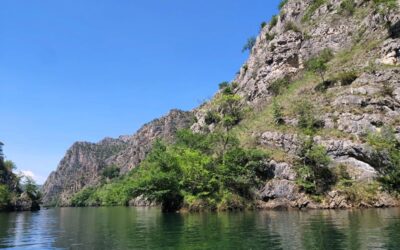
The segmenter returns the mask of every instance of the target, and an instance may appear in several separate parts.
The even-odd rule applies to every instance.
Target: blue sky
[[[0,103],[1,107],[0,140],[5,143],[4,152],[7,158],[13,160],[20,170],[32,172],[38,182],[42,183],[50,172],[54,170],[68,148],[76,141],[98,141],[107,136],[115,137],[133,133],[145,123],[164,114],[173,108],[190,110],[215,93],[220,82],[232,79],[248,55],[240,52],[248,37],[258,34],[261,21],[268,21],[277,10],[278,0],[211,0],[195,1],[179,0],[175,1],[155,0],[144,1],[130,0],[56,0],[26,1],[20,0],[2,0],[0,11]]]

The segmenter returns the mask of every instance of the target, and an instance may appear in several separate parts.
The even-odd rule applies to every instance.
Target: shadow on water
[[[323,250],[332,249],[345,249],[346,235],[343,230],[339,229],[337,225],[335,225],[335,214],[332,214],[330,210],[326,213],[322,212],[310,218],[303,228],[302,243],[304,249],[325,249]]]
[[[10,243],[7,241],[11,239],[10,234],[12,234],[13,226],[15,225],[14,220],[15,222],[15,216],[12,216],[12,214],[0,213],[0,248],[4,248],[10,246]],[[7,239],[2,241],[1,239]]]
[[[347,218],[348,222],[348,226],[346,230],[347,232],[347,238],[348,236],[347,243],[348,249],[354,250],[363,249],[361,248],[362,246],[360,236],[360,226],[362,218],[362,214],[358,211],[356,212],[352,211],[351,210],[348,214]]]
[[[385,249],[393,250],[397,250],[400,249],[400,214],[398,211],[397,216],[395,216],[387,218],[387,221],[388,225],[384,230],[385,235],[387,236],[387,240],[385,244]]]
[[[232,213],[200,213],[190,214],[184,213],[164,214],[155,208],[137,208],[113,207],[111,208],[66,208],[45,210],[37,213],[0,213],[0,248],[31,249],[308,249],[400,249],[400,209],[376,209],[362,210],[320,211],[252,211]]]

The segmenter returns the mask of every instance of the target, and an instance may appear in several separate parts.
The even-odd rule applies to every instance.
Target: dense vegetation
[[[14,163],[8,160],[4,160],[4,157],[2,153],[2,147],[3,145],[0,141],[0,211],[9,210],[15,210],[38,209],[40,201],[41,195],[38,187],[32,178],[20,175],[16,175],[13,171],[16,167]],[[24,204],[29,204],[29,207],[24,207]]]
[[[209,209],[242,209],[251,204],[254,199],[254,190],[269,177],[265,162],[267,155],[259,150],[250,150],[240,147],[238,140],[230,132],[233,126],[241,120],[243,109],[240,105],[240,98],[234,94],[231,85],[221,84],[221,93],[215,102],[216,106],[212,112],[214,117],[208,119],[208,123],[215,123],[216,128],[214,132],[206,133],[194,133],[189,130],[182,130],[178,132],[176,142],[171,145],[167,145],[160,141],[155,143],[152,150],[139,168],[120,180],[111,184],[106,184],[99,188],[88,188],[78,193],[72,200],[73,206],[96,205],[125,205],[130,199],[141,195],[162,205],[164,211],[174,211],[183,207],[190,210]]]
[[[389,127],[384,127],[381,131],[377,133],[373,133],[369,134],[368,138],[368,142],[373,148],[374,162],[375,168],[379,171],[380,175],[378,181],[382,183],[383,188],[390,192],[394,193],[398,196],[400,189],[400,144],[399,140],[395,137],[394,130]]]
[[[347,165],[343,164],[334,167],[325,147],[316,143],[316,136],[332,135],[348,139],[342,132],[335,128],[329,130],[325,128],[321,107],[316,104],[321,97],[329,99],[329,88],[350,86],[367,69],[350,67],[352,58],[364,53],[364,47],[373,47],[374,43],[368,44],[362,43],[360,39],[355,39],[354,47],[349,51],[334,53],[329,49],[325,49],[304,63],[305,69],[297,76],[292,75],[271,82],[268,87],[271,98],[262,110],[246,113],[244,102],[237,93],[237,83],[222,82],[219,86],[220,90],[214,99],[206,104],[204,131],[195,133],[190,130],[178,130],[175,143],[169,145],[159,140],[154,144],[153,148],[141,165],[126,176],[119,177],[118,167],[114,166],[107,167],[102,174],[105,180],[102,185],[85,189],[75,195],[72,200],[73,206],[126,205],[135,197],[142,197],[161,204],[164,211],[173,211],[184,208],[194,211],[206,209],[242,209],[253,204],[256,192],[272,175],[272,170],[266,162],[270,158],[292,163],[296,172],[296,183],[301,191],[313,198],[321,199],[331,190],[338,190],[353,202],[373,201],[376,197],[379,189],[398,195],[400,188],[400,145],[394,134],[393,129],[386,127],[361,139],[370,145],[374,159],[369,164],[377,169],[380,177],[375,181],[359,183],[350,176]],[[249,132],[270,131],[288,132],[300,136],[299,151],[292,155],[276,150],[265,149],[254,141]],[[346,16],[356,15],[356,6],[353,0],[343,0],[340,5],[339,14]],[[324,0],[314,0],[308,7],[302,21],[309,22],[316,10],[327,2]],[[269,30],[264,37],[270,42],[277,35],[270,30],[280,22],[279,16],[273,16],[269,24]],[[379,8],[392,7],[396,1],[388,0],[371,0],[369,5]],[[392,86],[384,83],[380,95],[385,96],[393,96],[394,90]],[[285,31],[302,32],[294,22],[287,21],[284,27]],[[252,51],[257,40],[252,36],[244,46],[243,51]],[[280,5],[281,10],[288,2],[284,0]],[[244,72],[248,70],[248,65],[243,65]],[[264,21],[261,28],[267,25]]]

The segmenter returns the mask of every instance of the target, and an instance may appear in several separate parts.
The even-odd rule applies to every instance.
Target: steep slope
[[[69,205],[69,201],[72,195],[85,187],[95,186],[101,181],[102,177],[101,173],[104,168],[111,166],[116,166],[119,170],[120,174],[124,174],[138,165],[145,157],[148,152],[151,148],[153,142],[157,139],[161,139],[167,141],[172,141],[176,130],[189,127],[193,121],[193,117],[191,113],[177,110],[172,110],[167,115],[146,124],[132,136],[122,136],[116,139],[106,138],[97,143],[77,142],[69,149],[64,157],[61,161],[56,171],[51,173],[43,186],[43,203],[46,205],[57,205],[64,206]]]
[[[287,206],[312,206],[313,202],[302,193],[297,184],[299,179],[295,164],[304,141],[310,137],[314,144],[325,146],[331,161],[330,167],[345,166],[353,179],[362,183],[370,181],[377,177],[381,161],[377,160],[373,150],[366,141],[369,134],[378,133],[386,127],[394,128],[395,136],[400,139],[400,41],[399,36],[400,12],[398,6],[392,7],[396,1],[337,1],[289,0],[271,22],[263,27],[250,54],[249,58],[233,81],[236,93],[243,97],[246,104],[253,109],[235,130],[244,145],[265,149],[272,154],[271,167],[275,169],[275,178],[267,183],[259,193],[262,207]],[[322,83],[318,74],[312,74],[306,67],[308,61],[320,55],[326,50],[333,54],[325,73],[325,79]],[[195,131],[211,131],[214,125],[206,125],[205,118],[207,113],[214,105],[212,100],[195,111],[198,122],[191,127]],[[308,115],[317,121],[319,127],[312,136],[301,128],[301,115],[298,110],[302,105],[309,109]],[[348,199],[340,192],[333,190],[322,205],[313,205],[327,207],[345,207],[350,206]],[[375,195],[375,199],[368,206],[394,205],[396,202],[384,194]],[[277,124],[275,114],[278,105],[281,124]]]
[[[284,206],[332,208],[358,206],[389,206],[398,204],[396,200],[376,186],[375,179],[382,174],[382,166],[390,161],[371,145],[370,137],[391,127],[399,145],[400,134],[400,18],[399,1],[390,0],[284,0],[280,14],[274,17],[269,24],[263,25],[250,54],[249,58],[229,85],[235,94],[240,96],[245,110],[249,110],[238,125],[233,126],[232,133],[239,138],[242,146],[260,149],[269,153],[268,169],[273,171],[273,176],[260,190],[256,191],[259,207],[267,208]],[[115,163],[124,174],[140,163],[145,157],[154,138],[172,139],[174,130],[191,125],[191,114],[163,117],[157,122],[146,125],[134,137],[121,137],[117,139],[108,139],[96,144],[77,143],[68,152],[55,173],[51,174],[44,187],[46,204],[56,200],[62,205],[67,205],[71,195],[85,187],[99,184],[101,170]],[[340,170],[339,177],[347,181],[347,186],[337,183],[316,198],[306,193],[301,183],[303,177],[299,165],[306,142],[323,148],[330,160],[328,168],[335,171]],[[220,126],[212,119],[206,119],[209,112],[217,109],[216,102],[223,89],[213,99],[193,111],[196,122],[190,127],[194,132],[206,133]],[[312,70],[311,61],[320,63],[323,57],[322,67]]]

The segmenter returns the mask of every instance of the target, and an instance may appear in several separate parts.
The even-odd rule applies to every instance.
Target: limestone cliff
[[[243,97],[247,105],[253,109],[253,114],[239,125],[238,133],[244,142],[254,147],[261,147],[274,152],[279,152],[269,164],[275,169],[275,178],[267,183],[259,193],[261,201],[260,207],[289,206],[329,207],[333,208],[350,206],[342,196],[335,191],[329,196],[324,204],[316,205],[302,194],[296,186],[296,175],[291,159],[295,158],[300,144],[300,137],[304,137],[298,128],[299,118],[295,111],[297,104],[305,100],[312,103],[314,115],[320,120],[321,129],[313,142],[324,146],[332,160],[331,166],[346,165],[353,178],[358,181],[367,181],[376,177],[378,164],[371,154],[371,149],[363,139],[369,133],[379,132],[383,126],[395,127],[396,138],[400,138],[400,17],[399,0],[396,7],[390,8],[383,4],[379,5],[374,1],[359,0],[351,1],[330,0],[326,1],[300,0],[288,0],[274,20],[262,28],[248,59],[234,79],[236,93]],[[324,49],[333,52],[333,58],[328,67],[327,76],[330,85],[319,91],[318,84],[322,80],[309,75],[305,67],[306,61],[320,54]],[[191,127],[195,131],[208,131],[214,128],[205,124],[206,113],[214,105],[209,101],[195,111],[198,122]],[[273,122],[272,111],[272,100],[278,102],[282,109],[283,126],[278,126]],[[285,79],[288,89],[285,94],[276,96],[272,86],[280,79]],[[378,199],[367,206],[380,206],[398,204],[385,194],[380,194],[383,201]],[[343,72],[353,72],[355,76],[348,82],[340,82],[338,75]],[[350,9],[344,3],[352,4]]]
[[[85,187],[94,186],[99,183],[102,177],[101,172],[104,168],[112,165],[117,166],[120,170],[120,174],[124,174],[138,165],[144,158],[151,148],[153,142],[157,139],[161,139],[167,141],[172,141],[176,130],[189,127],[193,121],[193,117],[191,113],[177,110],[172,110],[167,115],[146,124],[141,128],[132,136],[122,136],[116,139],[106,138],[97,143],[81,142],[77,142],[69,149],[64,157],[61,161],[56,171],[52,172],[46,181],[43,187],[43,203],[46,205],[56,205],[64,206],[69,205],[69,200],[73,194]]]
[[[305,100],[312,103],[313,114],[319,122],[319,130],[312,140],[326,148],[334,166],[341,164],[346,165],[352,178],[357,181],[369,181],[377,176],[377,163],[371,154],[371,149],[363,139],[366,134],[378,131],[385,126],[394,127],[397,138],[400,138],[400,13],[399,7],[393,7],[394,1],[353,0],[287,0],[278,15],[262,28],[251,51],[248,59],[233,80],[234,91],[242,97],[244,104],[253,111],[233,131],[240,136],[242,143],[248,146],[263,148],[275,153],[269,163],[274,170],[275,176],[258,193],[260,200],[260,207],[292,206],[297,207],[350,207],[340,191],[332,190],[323,204],[317,205],[300,191],[296,184],[296,175],[292,159],[296,157],[303,134],[298,128],[299,118],[295,111],[297,103]],[[120,167],[122,174],[137,166],[149,150],[155,138],[172,139],[174,130],[192,125],[192,113],[174,111],[167,116],[146,125],[133,136],[114,139],[106,139],[98,143],[77,143],[69,150],[56,171],[50,175],[44,186],[44,203],[50,203],[56,201],[61,205],[67,205],[72,194],[86,186],[98,183],[100,170],[107,166],[114,164]],[[326,78],[322,86],[319,78],[305,69],[307,62],[328,49],[334,58],[329,62]],[[201,132],[212,130],[214,125],[206,125],[205,116],[213,104],[211,100],[193,111],[196,121],[191,127],[193,131]],[[272,100],[282,106],[282,115],[283,125],[277,126],[273,120],[272,111]],[[373,204],[363,204],[367,206],[378,206],[393,205],[397,202],[382,192],[379,198],[375,199]],[[279,95],[274,90],[274,84],[282,78],[286,81],[285,94]],[[350,78],[341,76],[343,72],[350,72]],[[387,6],[385,2],[390,2],[392,6]]]

